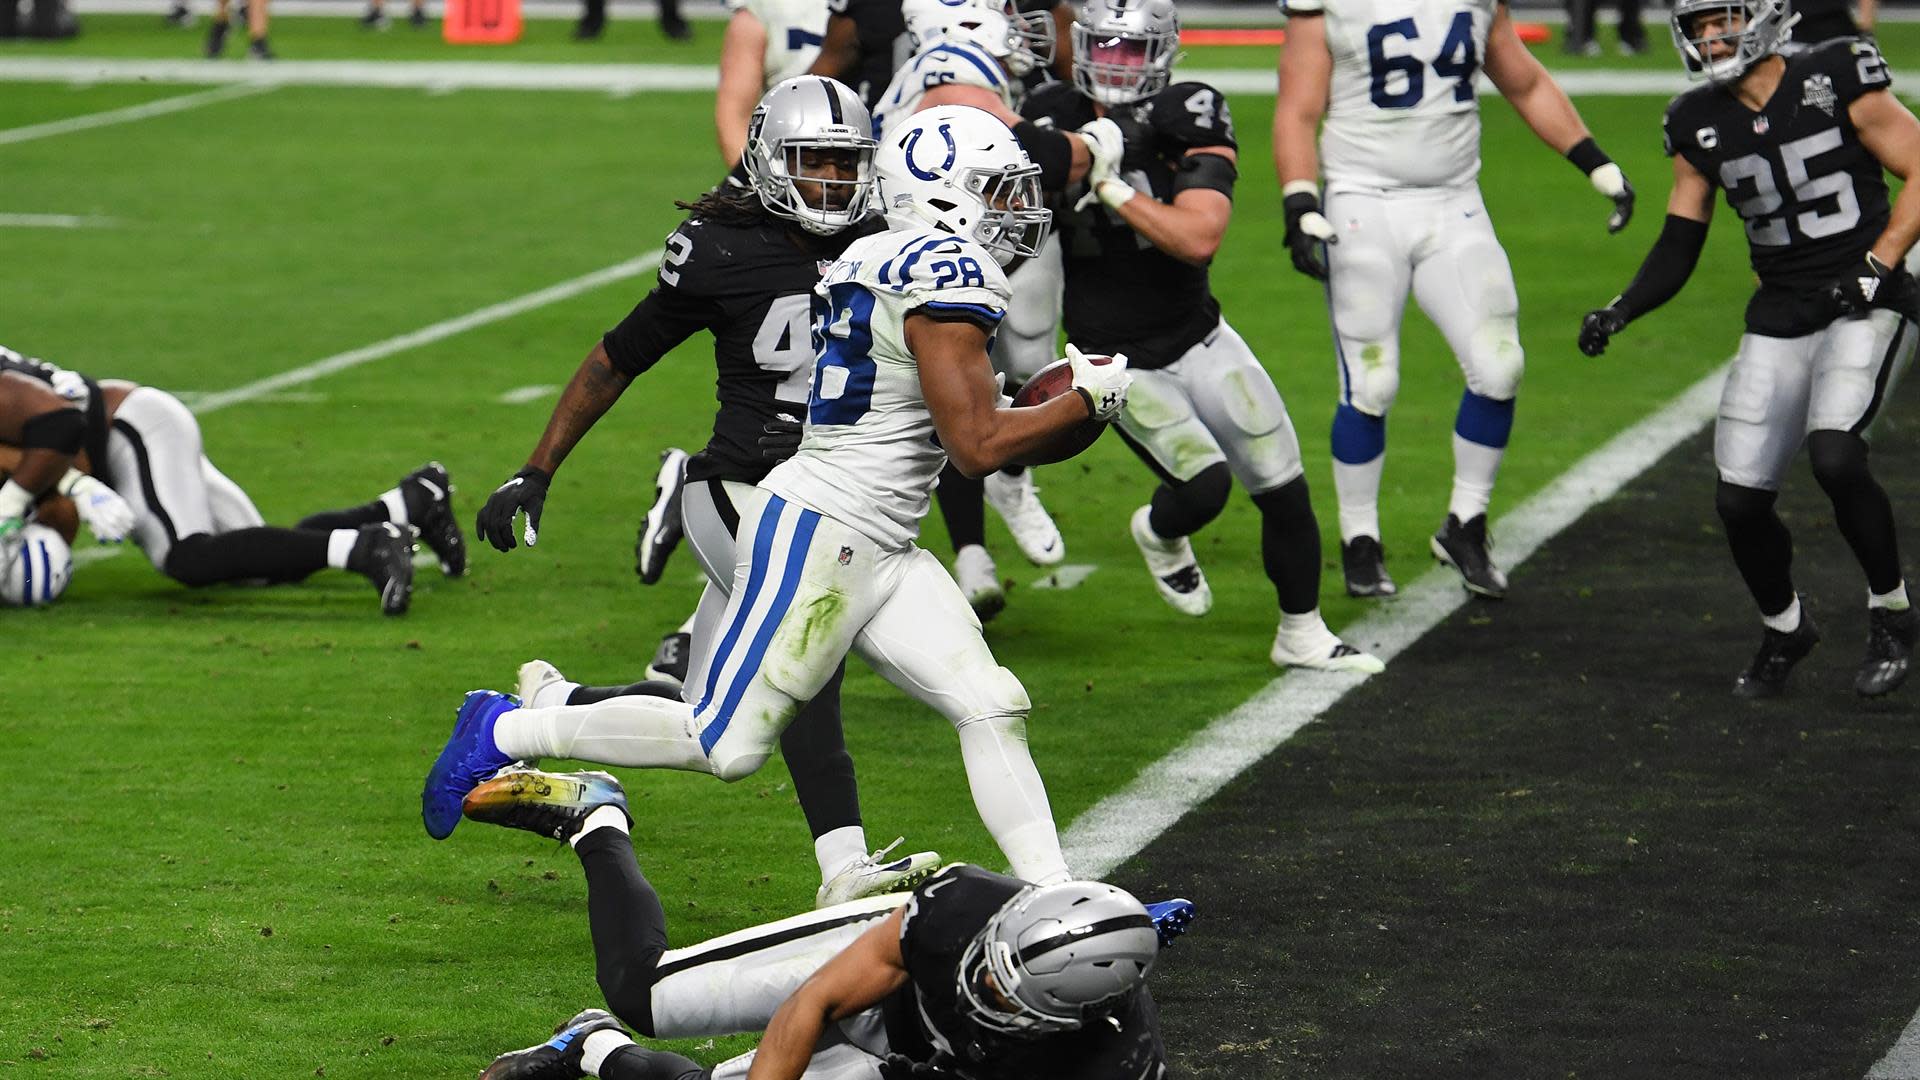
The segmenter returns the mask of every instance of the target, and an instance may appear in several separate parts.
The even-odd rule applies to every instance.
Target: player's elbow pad
[[[1069,180],[1073,156],[1069,136],[1056,130],[1041,127],[1029,120],[1023,120],[1012,129],[1031,160],[1041,168],[1041,188],[1052,193],[1064,190]]]
[[[1632,318],[1642,315],[1665,303],[1678,293],[1693,272],[1704,246],[1708,230],[1707,223],[1669,213],[1656,241],[1632,282],[1614,304]]]
[[[82,449],[87,429],[85,414],[81,410],[64,406],[26,420],[22,426],[21,449],[44,449],[71,456]]]

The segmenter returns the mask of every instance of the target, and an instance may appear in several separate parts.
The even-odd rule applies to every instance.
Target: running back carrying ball
[[[1057,360],[1044,367],[1023,384],[1012,400],[1015,407],[1038,406],[1061,395],[1073,392],[1074,382],[1071,357]],[[1043,465],[1068,460],[1089,448],[1107,428],[1108,423],[1091,418],[1062,435],[1041,454],[1020,463],[1026,465]],[[1113,355],[1083,354],[1082,359],[1089,364],[1103,366],[1113,362]]]

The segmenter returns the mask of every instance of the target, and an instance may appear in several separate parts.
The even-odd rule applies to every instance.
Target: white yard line
[[[117,125],[180,112],[266,92],[276,88],[270,83],[249,82],[168,98],[133,106],[0,131],[0,147],[107,126]],[[87,80],[90,81],[146,81],[135,79]],[[224,82],[229,80],[202,79],[182,81]]]
[[[99,228],[110,227],[116,223],[111,218],[63,214],[23,213],[0,213],[0,228],[39,228],[62,229]]]

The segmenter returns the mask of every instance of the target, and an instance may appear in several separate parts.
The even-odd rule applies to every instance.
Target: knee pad
[[[1026,717],[1031,708],[1031,701],[1019,680],[1008,668],[996,667],[974,685],[975,694],[968,714],[955,722],[956,730],[984,722],[998,733],[1024,740]]]
[[[1733,526],[1765,518],[1771,515],[1778,496],[1776,492],[1733,484],[1721,479],[1716,486],[1715,501],[1716,509],[1723,522],[1729,526]]]
[[[770,756],[770,749],[765,747],[736,750],[728,748],[722,743],[715,746],[708,756],[710,771],[724,782],[733,783],[752,775],[760,769]]]
[[[1277,387],[1262,368],[1249,366],[1232,368],[1221,377],[1219,402],[1229,419],[1242,434],[1256,438],[1273,433],[1281,427],[1287,416],[1285,406]]]
[[[1359,412],[1377,418],[1385,417],[1397,396],[1400,380],[1397,363],[1397,348],[1383,342],[1366,342],[1343,358],[1347,373],[1347,404]]]
[[[1868,461],[1868,447],[1864,439],[1850,432],[1821,430],[1810,433],[1807,440],[1811,468],[1821,487],[1829,492],[1872,481]]]
[[[215,583],[223,579],[215,558],[211,534],[199,533],[181,539],[172,544],[161,567],[162,572],[171,579],[191,587],[200,587]]]
[[[1498,401],[1512,400],[1516,395],[1524,372],[1524,351],[1518,338],[1516,322],[1510,318],[1487,319],[1476,331],[1470,357],[1465,358],[1464,371],[1468,388],[1477,395]]]

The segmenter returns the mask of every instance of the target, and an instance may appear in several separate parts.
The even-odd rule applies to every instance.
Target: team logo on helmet
[[[910,131],[902,145],[907,168],[912,175],[919,179],[929,181],[938,180],[952,168],[957,158],[958,149],[949,124],[941,124],[936,130],[946,143],[946,157],[942,164],[931,171],[922,170],[914,159],[914,151],[924,129],[916,128]]]

